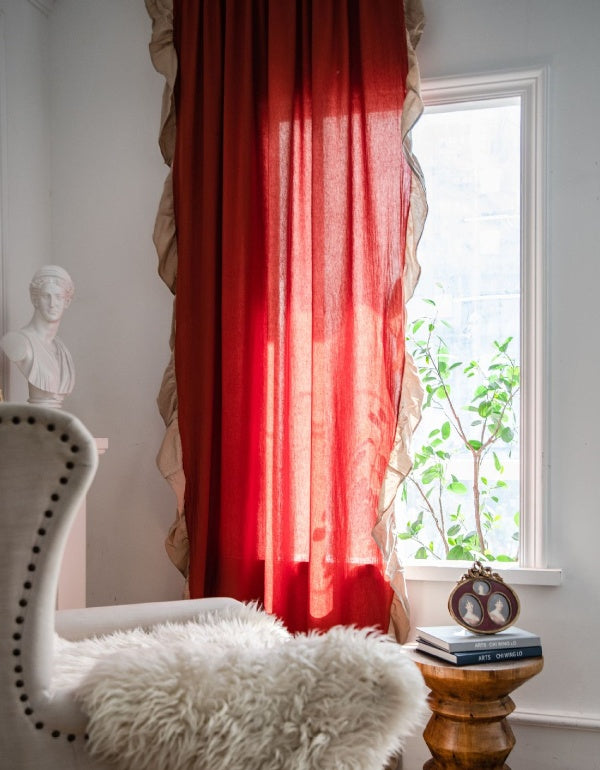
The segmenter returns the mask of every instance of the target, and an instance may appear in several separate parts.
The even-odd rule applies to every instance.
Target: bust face
[[[48,322],[55,322],[60,320],[68,304],[66,297],[65,290],[56,282],[49,280],[44,282],[38,291],[34,300],[34,306],[42,318]]]

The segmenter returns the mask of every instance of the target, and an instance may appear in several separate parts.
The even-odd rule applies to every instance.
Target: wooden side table
[[[424,770],[511,770],[505,762],[516,741],[506,718],[515,708],[510,693],[543,669],[543,657],[459,667],[411,649],[410,655],[420,669],[426,684],[431,690],[428,700],[432,713],[423,735],[433,757],[424,766]]]

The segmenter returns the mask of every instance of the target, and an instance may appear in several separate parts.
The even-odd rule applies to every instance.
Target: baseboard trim
[[[563,713],[545,712],[538,712],[526,710],[516,709],[508,719],[512,724],[536,727],[556,728],[600,732],[600,715],[590,714]]]

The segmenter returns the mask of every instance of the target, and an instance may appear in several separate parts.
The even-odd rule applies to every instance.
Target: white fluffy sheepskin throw
[[[163,625],[149,632],[138,629],[99,639],[72,643],[58,640],[56,682],[62,686],[70,683],[88,719],[89,749],[98,758],[129,770],[378,770],[401,748],[404,737],[422,724],[426,712],[424,683],[418,669],[397,643],[373,631],[338,626],[325,634],[290,635],[278,620],[252,605],[201,616],[197,622]]]

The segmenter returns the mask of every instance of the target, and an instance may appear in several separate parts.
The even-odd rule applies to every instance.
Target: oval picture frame
[[[497,573],[493,573],[489,567],[485,567],[479,562],[475,562],[474,566],[464,575],[451,592],[448,602],[448,609],[453,619],[464,628],[472,632],[482,634],[493,634],[508,628],[516,622],[520,611],[520,604],[516,593]]]

